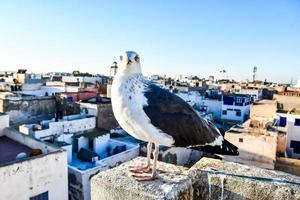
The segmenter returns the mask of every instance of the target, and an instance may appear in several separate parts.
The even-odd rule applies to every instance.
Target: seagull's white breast
[[[112,96],[112,105],[114,114],[118,122],[123,129],[137,139],[167,146],[172,146],[174,139],[169,135],[163,132],[151,124],[151,122],[149,118],[144,111],[143,108],[147,104],[147,100],[144,95],[145,87],[145,81],[142,74],[132,74],[130,75],[116,76],[113,82],[111,94]]]

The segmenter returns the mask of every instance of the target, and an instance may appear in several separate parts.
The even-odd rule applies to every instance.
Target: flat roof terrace
[[[0,139],[0,165],[4,163],[10,162],[16,160],[16,156],[20,153],[24,152],[25,153],[29,156],[32,151],[32,149],[31,148],[13,140],[5,136],[1,136]]]

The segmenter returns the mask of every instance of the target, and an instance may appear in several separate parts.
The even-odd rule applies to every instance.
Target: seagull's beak
[[[127,65],[133,62],[131,61],[128,54],[124,54],[126,55],[121,55],[120,57],[120,61],[123,62],[125,62]],[[126,61],[127,59],[127,63]]]

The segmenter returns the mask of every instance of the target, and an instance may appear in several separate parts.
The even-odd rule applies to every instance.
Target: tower
[[[116,75],[118,67],[117,64],[117,62],[113,62],[112,66],[110,68],[110,77],[112,77]]]
[[[253,69],[253,83],[256,79],[257,66],[254,66]]]

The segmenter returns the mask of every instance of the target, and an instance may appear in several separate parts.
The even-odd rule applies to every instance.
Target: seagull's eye
[[[123,59],[123,56],[120,56],[120,61],[124,60]]]
[[[135,56],[135,58],[134,58],[136,62],[139,62],[139,56]]]

